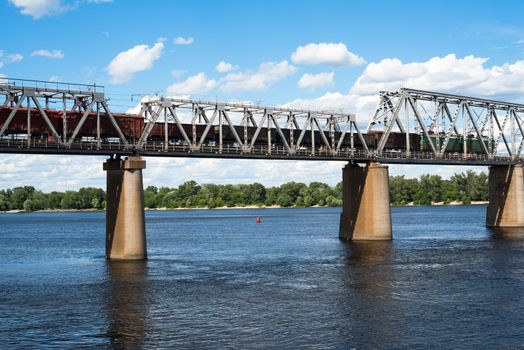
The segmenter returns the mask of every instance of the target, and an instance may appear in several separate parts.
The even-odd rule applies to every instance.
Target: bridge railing
[[[432,152],[383,151],[379,157],[375,152],[356,149],[347,148],[336,151],[330,150],[320,147],[313,151],[309,148],[301,148],[290,154],[287,148],[278,146],[270,147],[263,145],[253,147],[247,150],[239,146],[227,145],[221,147],[214,145],[203,145],[197,152],[188,144],[167,144],[157,141],[149,141],[143,145],[141,152],[145,155],[152,156],[184,156],[191,157],[196,156],[248,158],[309,159],[348,161],[354,160],[359,161],[371,161],[375,160],[396,162],[413,163],[424,161],[428,163],[457,163],[481,165],[483,162],[487,165],[500,163],[505,164],[524,161],[524,158],[516,158],[508,156],[498,156],[492,157],[484,154],[474,153],[469,154],[455,153],[449,153],[437,158]],[[117,140],[110,142],[99,142],[95,140],[77,141],[68,145],[43,138],[20,139],[0,138],[0,151],[4,151],[16,153],[36,153],[40,152],[64,154],[70,153],[93,154],[131,154],[132,152],[127,145]]]
[[[47,92],[65,92],[63,91],[81,93],[97,93],[104,92],[104,86],[95,84],[85,84],[54,81],[48,81],[27,79],[11,78],[0,78],[0,90],[9,90],[11,91],[26,88],[32,88],[36,90],[41,90]]]

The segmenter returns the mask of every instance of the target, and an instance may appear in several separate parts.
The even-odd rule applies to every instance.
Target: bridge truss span
[[[468,159],[473,154],[492,160],[498,158],[508,158],[515,161],[521,159],[524,142],[524,105],[493,100],[404,88],[399,91],[384,91],[380,93],[380,100],[374,114],[369,123],[366,132],[380,130],[383,134],[377,145],[376,155],[382,154],[393,135],[402,135],[405,139],[404,151],[408,156],[413,151],[422,151],[429,152],[437,159],[443,159],[448,154],[460,155],[464,159]],[[413,145],[413,135],[417,135],[418,145]]]
[[[227,103],[157,96],[144,98],[140,103],[140,113],[115,113],[111,111],[102,86],[1,78],[0,83],[0,153],[67,154],[98,155],[144,155],[148,156],[349,161],[360,163],[376,161],[387,163],[487,165],[523,163],[522,150],[524,146],[524,105],[456,95],[409,89],[381,92],[379,103],[365,133],[361,132],[354,113],[263,106],[247,103]]]
[[[70,83],[52,82],[33,80],[1,78],[0,83],[0,96],[4,95],[3,110],[8,109],[8,115],[0,120],[1,124],[0,131],[0,139],[5,136],[15,118],[20,116],[22,109],[27,115],[25,130],[27,147],[31,148],[33,143],[31,122],[40,118],[44,121],[49,135],[53,135],[53,141],[59,147],[71,149],[91,113],[96,115],[97,143],[100,147],[102,140],[100,133],[101,118],[108,120],[112,126],[115,134],[125,148],[129,147],[127,139],[112,113],[104,96],[103,86]],[[56,120],[60,120],[59,129]],[[14,128],[19,132],[20,126]],[[21,124],[19,120],[17,124]]]
[[[157,123],[162,122],[164,127],[164,143],[168,146],[169,124],[173,122],[190,152],[201,152],[206,146],[215,146],[221,154],[227,145],[236,147],[243,154],[253,153],[257,146],[265,145],[267,154],[271,155],[278,144],[287,156],[293,156],[303,151],[314,157],[319,152],[336,156],[348,148],[355,150],[355,138],[362,147],[363,153],[367,156],[372,156],[358,127],[354,115],[332,112],[258,106],[238,103],[224,103],[159,97],[144,101],[139,115],[145,119],[145,126],[137,143],[138,149],[144,149],[151,132]]]

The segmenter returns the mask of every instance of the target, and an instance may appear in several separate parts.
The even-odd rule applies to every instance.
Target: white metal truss
[[[20,108],[27,108],[27,141],[29,147],[31,139],[31,119],[35,117],[31,112],[35,110],[44,120],[50,132],[55,138],[57,143],[66,147],[71,147],[89,115],[96,112],[97,116],[97,145],[101,144],[100,129],[100,118],[108,118],[125,147],[128,148],[128,142],[111,112],[100,86],[68,83],[2,78],[0,82],[0,96],[4,96],[3,107],[11,107],[11,112],[0,129],[0,138],[4,135],[13,119]],[[57,104],[63,108],[63,130],[56,130],[50,120],[46,112],[50,108],[50,104]],[[74,130],[69,130],[67,113],[73,109],[83,113]]]
[[[490,159],[496,156],[505,156],[513,159],[520,158],[524,143],[524,131],[523,127],[524,105],[472,97],[403,88],[397,92],[380,92],[380,100],[373,116],[368,125],[367,132],[374,131],[383,131],[374,154],[380,156],[385,151],[385,147],[392,132],[402,133],[406,135],[406,153],[410,154],[410,139],[409,134],[417,134],[429,153],[430,151],[436,159],[442,158],[446,152],[450,152],[448,146],[451,140],[461,143],[460,152],[465,159],[472,153],[479,153],[484,154]]]
[[[154,126],[160,122],[165,124],[164,141],[165,149],[169,150],[170,137],[167,132],[168,124],[175,123],[183,141],[192,152],[199,152],[206,144],[217,143],[218,153],[222,152],[225,146],[224,133],[228,132],[234,143],[243,153],[248,153],[261,145],[261,136],[264,132],[263,142],[266,147],[267,154],[271,154],[275,142],[282,145],[287,155],[292,155],[307,147],[309,153],[313,155],[321,149],[325,152],[335,155],[340,153],[344,145],[351,144],[351,150],[355,151],[354,140],[355,136],[359,138],[360,143],[365,152],[369,152],[366,142],[357,125],[354,115],[349,114],[275,107],[254,106],[248,104],[224,103],[179,99],[163,97],[154,97],[142,103],[140,115],[145,119],[145,125],[137,144],[137,149],[142,149],[146,146]],[[182,125],[191,125],[191,132],[189,135]],[[320,136],[319,144],[314,144]],[[214,137],[210,137],[212,128]],[[307,146],[304,141],[307,137]]]

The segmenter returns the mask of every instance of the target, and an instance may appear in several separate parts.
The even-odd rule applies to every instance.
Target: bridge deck
[[[444,154],[441,159],[436,157],[430,152],[412,152],[408,155],[404,152],[385,151],[380,154],[367,153],[361,150],[332,152],[321,150],[317,150],[314,154],[309,148],[298,150],[291,156],[285,148],[275,147],[270,150],[266,147],[255,147],[249,152],[242,151],[240,147],[223,147],[221,153],[218,146],[202,146],[199,151],[192,151],[189,147],[182,145],[169,145],[166,149],[162,143],[148,142],[141,151],[126,149],[123,144],[115,142],[107,143],[102,143],[97,148],[97,141],[73,143],[70,148],[56,142],[34,141],[29,148],[26,140],[0,140],[0,154],[36,154],[59,155],[85,155],[102,156],[119,155],[123,156],[137,154],[149,157],[215,158],[230,159],[258,159],[324,161],[352,161],[358,163],[365,163],[373,161],[394,164],[422,164],[479,166],[504,165],[522,163],[523,159],[513,159],[503,156],[490,157],[480,154]]]

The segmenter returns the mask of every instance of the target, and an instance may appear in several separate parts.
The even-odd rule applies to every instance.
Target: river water
[[[337,238],[340,208],[186,211],[146,212],[149,258],[148,262],[112,263],[104,259],[104,212],[10,214],[0,215],[0,348],[203,348],[340,348],[450,348],[524,348],[524,240],[524,236],[493,233],[484,227],[485,206],[436,207],[392,207],[394,238],[392,242],[345,243]],[[263,223],[255,223],[260,214]]]

